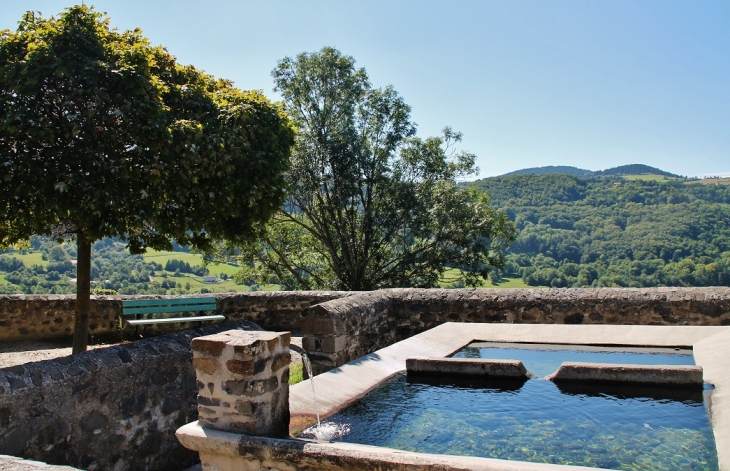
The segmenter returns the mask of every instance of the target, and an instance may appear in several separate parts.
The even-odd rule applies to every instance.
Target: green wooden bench
[[[151,324],[166,323],[196,322],[224,320],[225,316],[219,314],[167,317],[158,315],[169,313],[177,313],[194,312],[201,313],[205,311],[216,311],[216,297],[200,297],[194,298],[156,299],[134,300],[122,300],[123,317],[134,316],[134,319],[125,319],[126,324],[135,326]]]

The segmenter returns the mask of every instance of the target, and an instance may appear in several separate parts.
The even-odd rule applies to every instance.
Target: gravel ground
[[[72,351],[71,344],[71,340],[49,340],[39,341],[29,341],[7,342],[0,343],[0,368],[10,367],[27,363],[63,357],[70,356]],[[89,345],[89,349],[104,348],[112,344],[99,344],[97,345]]]

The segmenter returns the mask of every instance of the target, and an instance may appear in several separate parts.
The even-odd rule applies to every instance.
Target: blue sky
[[[90,3],[111,16],[112,25],[120,29],[141,28],[153,44],[163,44],[182,63],[191,64],[213,75],[233,80],[240,89],[261,89],[275,99],[270,72],[281,58],[332,46],[355,58],[368,72],[374,86],[392,85],[413,108],[412,115],[422,137],[438,134],[447,125],[464,133],[463,148],[477,154],[482,178],[522,168],[551,165],[571,165],[594,170],[639,162],[686,176],[730,174],[730,1],[674,0],[538,1],[439,0],[283,1],[98,0]],[[37,10],[49,17],[73,3],[64,0],[2,0],[0,27],[14,29],[24,10]]]

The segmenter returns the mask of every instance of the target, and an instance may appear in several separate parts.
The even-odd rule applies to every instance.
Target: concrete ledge
[[[441,375],[482,378],[497,378],[526,379],[533,376],[525,368],[521,361],[511,360],[472,359],[450,358],[437,358],[415,357],[406,359],[406,370],[408,374],[427,375]]]
[[[459,456],[417,453],[372,446],[337,442],[323,442],[295,439],[279,439],[242,435],[202,428],[196,421],[177,429],[176,436],[185,447],[199,452],[203,469],[226,471],[258,471],[264,469],[294,470],[299,469],[331,471],[340,470],[417,471],[468,471],[596,471],[600,468],[545,464]]]
[[[695,366],[640,365],[572,362],[564,362],[556,372],[546,378],[554,382],[594,382],[633,383],[643,385],[658,385],[682,387],[693,387],[701,389],[703,384],[703,372],[701,367]]]
[[[0,455],[0,471],[78,471],[78,469],[67,466],[57,465],[53,465],[37,461],[27,460],[12,456],[4,455]]]

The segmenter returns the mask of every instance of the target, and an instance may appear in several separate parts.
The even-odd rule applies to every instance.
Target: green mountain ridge
[[[518,175],[536,175],[557,174],[581,176],[606,176],[613,175],[617,176],[632,175],[644,175],[648,174],[665,176],[675,178],[680,178],[681,176],[653,167],[642,164],[630,164],[603,170],[593,171],[572,166],[549,166],[529,168],[518,170],[501,175],[503,177]]]
[[[683,180],[628,180],[619,175],[579,176],[552,173],[540,175],[529,174],[487,178],[464,185],[489,193],[492,207],[504,210],[519,230],[518,239],[510,246],[504,270],[494,272],[495,277],[520,277],[529,286],[583,287],[730,286],[730,185],[689,185]]]

